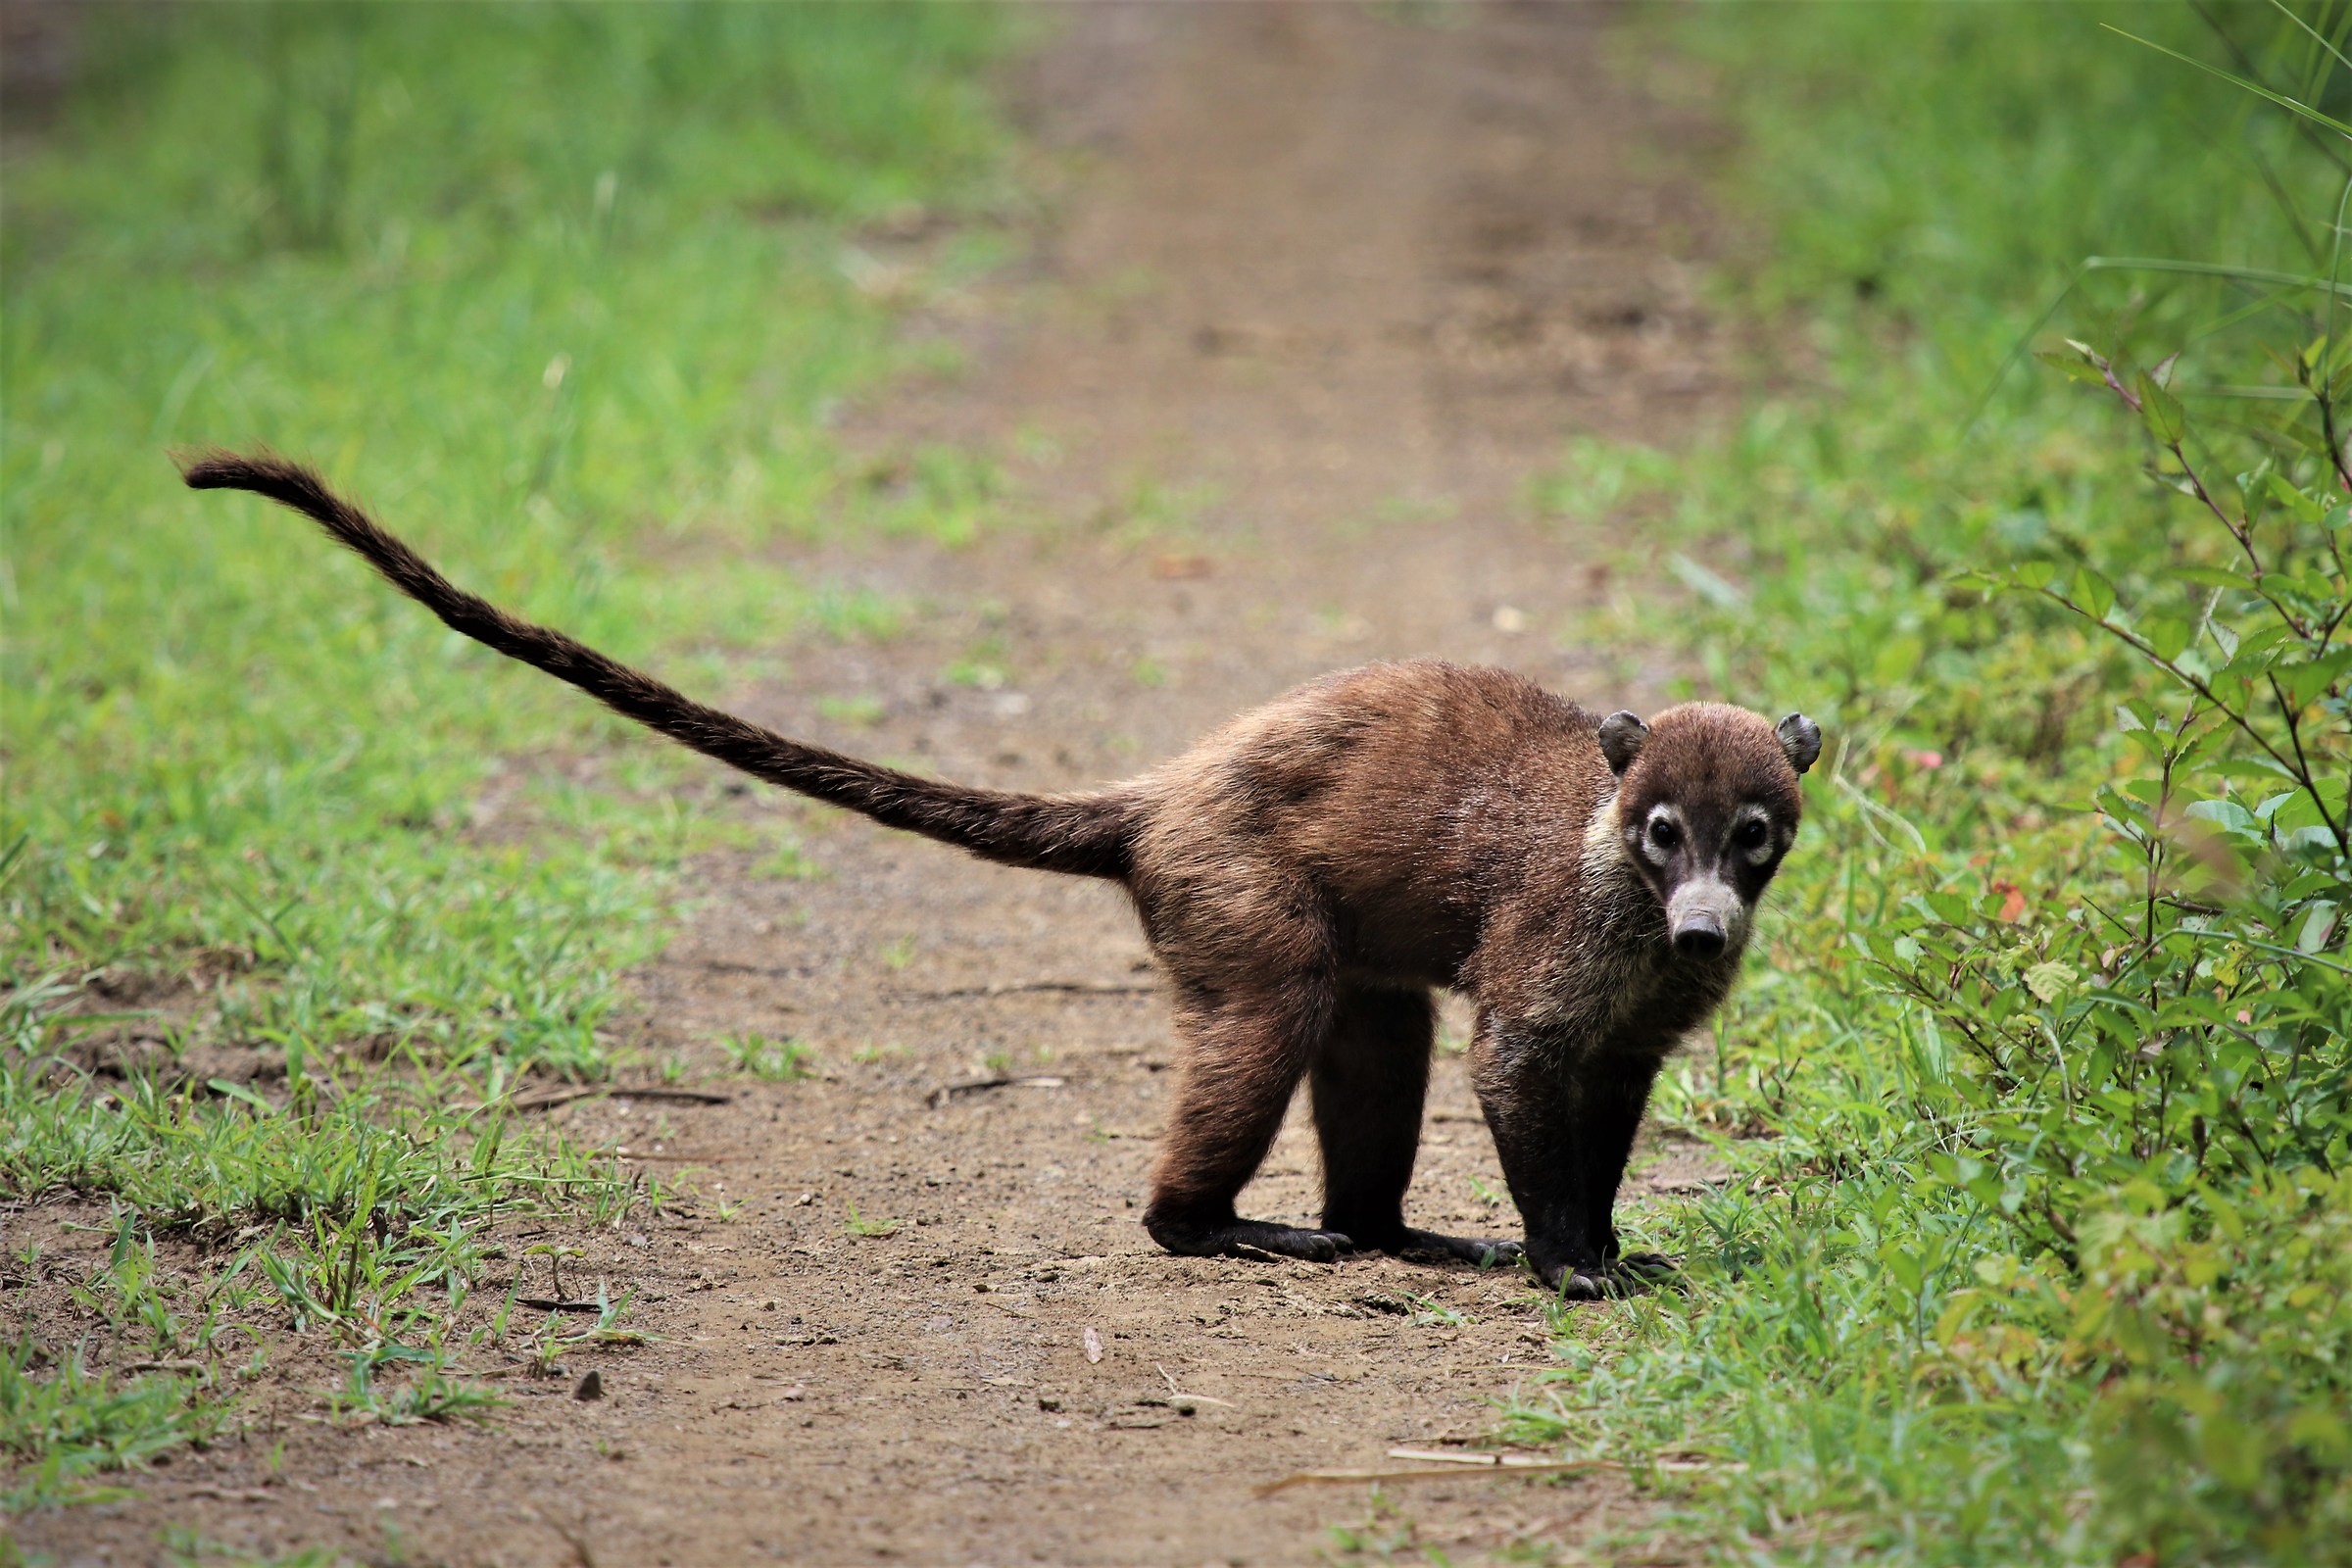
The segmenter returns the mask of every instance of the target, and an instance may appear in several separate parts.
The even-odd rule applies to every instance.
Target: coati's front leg
[[[1311,1100],[1324,1164],[1324,1229],[1349,1237],[1358,1249],[1472,1262],[1486,1266],[1518,1260],[1521,1250],[1517,1242],[1454,1237],[1409,1228],[1402,1210],[1418,1149],[1435,1030],[1435,1008],[1427,989],[1345,989],[1337,999],[1330,1029],[1311,1068]]]
[[[1348,1234],[1245,1220],[1236,1214],[1235,1199],[1264,1161],[1298,1083],[1331,1025],[1332,992],[1327,980],[1307,975],[1288,984],[1264,984],[1219,993],[1180,993],[1176,1021],[1186,1040],[1176,1093],[1154,1167],[1144,1224],[1153,1239],[1170,1252],[1188,1255],[1278,1255],[1329,1262],[1355,1246]]]
[[[1526,1256],[1544,1284],[1571,1298],[1595,1299],[1640,1287],[1642,1267],[1619,1267],[1612,1207],[1655,1069],[1599,1054],[1580,1042],[1491,1014],[1482,1014],[1474,1053],[1474,1079],[1510,1190],[1526,1226]]]
[[[1603,1266],[1616,1286],[1636,1288],[1673,1272],[1672,1264],[1660,1253],[1623,1253],[1613,1217],[1615,1201],[1658,1068],[1658,1058],[1644,1054],[1613,1054],[1596,1052],[1583,1062],[1574,1089],[1578,1119],[1576,1146],[1584,1156],[1588,1231],[1598,1243]]]

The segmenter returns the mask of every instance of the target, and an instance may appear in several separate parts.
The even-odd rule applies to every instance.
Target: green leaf
[[[2322,816],[2318,805],[2307,791],[2297,790],[2272,814],[2273,825],[2279,829],[2300,829],[2321,826]]]
[[[2169,617],[2150,620],[2140,628],[2141,635],[2159,657],[2169,662],[2178,660],[2193,639],[2193,629],[2187,622]]]
[[[2185,808],[2184,815],[2190,818],[2209,822],[2232,832],[2260,836],[2261,828],[2254,814],[2237,802],[2229,800],[2210,800],[2192,803]]]
[[[2174,449],[2182,443],[2186,427],[2185,414],[2179,400],[2147,373],[2143,372],[2135,378],[2134,389],[2140,400],[2143,422],[2160,445]]]
[[[2257,592],[2257,585],[2251,577],[2230,568],[2196,566],[2178,569],[2173,575],[2179,580],[2203,586],[2227,588],[2248,592]]]
[[[2061,353],[2056,351],[2037,351],[2034,357],[2053,367],[2070,379],[2095,386],[2104,386],[2105,376],[2099,368],[2086,362],[2078,354]]]
[[[2343,649],[2318,660],[2279,663],[2269,672],[2291,705],[2299,709],[2309,704],[2328,688],[2352,663],[2352,649]]]
[[[1964,925],[1972,919],[1973,911],[1969,901],[1960,895],[1949,893],[1936,892],[1925,895],[1924,901],[1936,918],[1947,924]]]
[[[2315,955],[2324,952],[2335,925],[2336,906],[2328,902],[2318,902],[2311,906],[2295,941],[2295,945],[2302,953]]]
[[[1925,1277],[1922,1259],[1916,1254],[1890,1244],[1880,1250],[1880,1260],[1889,1274],[1907,1293],[1917,1294]]]
[[[2087,567],[2081,567],[2075,574],[2072,587],[2073,597],[2094,619],[2104,620],[2115,606],[2117,597],[2114,588],[2104,577]]]
[[[2245,644],[2241,644],[2236,654],[2215,674],[2234,681],[2251,682],[2262,680],[2282,661],[2282,651],[2274,646],[2252,646],[2250,640]]]
[[[2045,1004],[2057,1004],[2074,992],[2079,982],[2079,972],[2071,965],[2055,959],[2032,965],[2025,973],[2024,980],[2029,991]]]
[[[2309,523],[2319,522],[2323,515],[2322,504],[2280,473],[2273,472],[2265,477],[2265,486],[2271,496],[2300,520]]]

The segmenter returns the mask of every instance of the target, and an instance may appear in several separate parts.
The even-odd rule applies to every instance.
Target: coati
[[[1707,703],[1599,718],[1509,672],[1427,661],[1380,664],[1323,677],[1232,721],[1183,755],[1134,779],[1089,794],[1025,796],[928,780],[795,741],[692,701],[661,682],[459,589],[304,466],[214,452],[183,460],[191,488],[250,490],[305,514],[453,628],[578,687],[618,712],[744,772],[1004,864],[1118,881],[1128,892],[1171,990],[1182,1046],[1173,1106],[1151,1178],[1144,1226],[1170,1252],[1330,1258],[1358,1249],[1491,1262],[1523,1258],[1548,1287],[1588,1299],[1637,1286],[1665,1260],[1621,1254],[1612,1204],[1654,1076],[1664,1056],[1722,1001],[1734,980],[1756,905],[1797,833],[1800,775],[1820,754],[1819,726]],[[1525,1230],[1525,1244],[1447,1237],[1407,1227],[1401,1207],[1416,1154],[1434,1037],[1433,987],[1458,988],[1476,1000],[1473,1079]],[[1320,1229],[1239,1218],[1234,1200],[1260,1166],[1300,1080],[1307,1081],[1325,1167]]]

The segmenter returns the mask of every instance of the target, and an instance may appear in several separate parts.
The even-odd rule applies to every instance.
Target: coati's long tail
[[[1074,874],[1119,879],[1129,868],[1130,815],[1115,795],[1054,797],[990,791],[922,778],[793,740],[694,701],[649,675],[615,662],[560,632],[523,620],[448,582],[434,567],[303,466],[267,454],[253,458],[211,450],[181,459],[182,475],[190,488],[249,490],[306,514],[454,629],[579,688],[619,713],[700,753],[764,780],[1006,864]]]

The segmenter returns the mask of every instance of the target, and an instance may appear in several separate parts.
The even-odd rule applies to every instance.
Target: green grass
[[[1001,29],[984,11],[829,8],[367,10],[212,10],[103,42],[94,80],[41,154],[11,173],[6,246],[5,482],[11,580],[9,843],[24,838],[0,930],[0,960],[14,974],[195,973],[219,980],[218,1012],[234,1038],[425,1044],[435,1055],[590,1065],[615,972],[659,942],[662,873],[704,833],[665,800],[693,765],[644,748],[612,764],[613,789],[582,793],[535,759],[606,750],[624,727],[452,635],[266,507],[181,493],[161,454],[173,441],[262,442],[316,457],[466,582],[612,649],[710,686],[719,654],[815,629],[873,636],[893,624],[880,606],[797,580],[766,545],[841,515],[962,536],[972,528],[971,479],[935,459],[878,502],[829,448],[824,423],[832,402],[900,364],[884,310],[843,273],[844,228],[911,201],[964,207],[993,198],[1000,137],[971,80]],[[563,828],[502,853],[472,841],[496,800],[500,820]]]
[[[1656,1216],[1643,1242],[1683,1252],[1690,1290],[1557,1317],[1564,1371],[1508,1412],[1512,1435],[1630,1460],[1662,1500],[1649,1529],[1719,1562],[2320,1562],[2352,1561],[2352,995],[2344,931],[2352,875],[2341,838],[2352,717],[2328,621],[2346,608],[2344,490],[2313,386],[2334,401],[2345,351],[2315,291],[2077,265],[2096,254],[2327,272],[2345,175],[2340,145],[2225,82],[2099,27],[2105,22],[2331,106],[2347,94],[2345,73],[2275,10],[2222,12],[2228,42],[2184,8],[1739,7],[1652,18],[1643,38],[1701,61],[1743,143],[1721,189],[1766,241],[1762,257],[1720,282],[1720,308],[1777,321],[1772,370],[1802,368],[1801,391],[1759,397],[1736,427],[1683,455],[1582,444],[1539,491],[1558,511],[1646,520],[1643,559],[1668,558],[1677,596],[1579,629],[1594,638],[1681,637],[1701,690],[1821,719],[1831,744],[1807,785],[1809,820],[1716,1047],[1670,1068],[1656,1114],[1723,1148],[1734,1182]],[[2111,355],[2146,418],[2013,351],[2042,349],[2096,379],[2062,334]],[[2264,562],[2259,576],[2220,519],[2175,491],[2194,471]],[[2340,47],[2343,18],[2311,13]]]
[[[774,1040],[756,1032],[745,1032],[722,1038],[719,1043],[730,1069],[755,1078],[771,1081],[786,1081],[808,1076],[815,1070],[813,1054],[804,1043],[793,1040]]]
[[[81,1346],[64,1348],[54,1358],[28,1337],[0,1349],[0,1446],[16,1467],[10,1486],[0,1493],[0,1507],[12,1511],[57,1499],[100,1501],[123,1495],[123,1489],[91,1482],[93,1475],[136,1467],[186,1444],[205,1441],[226,1425],[220,1404],[199,1396],[193,1380],[161,1373],[119,1378],[84,1365]]]
[[[11,162],[0,233],[0,593],[7,787],[0,817],[0,1183],[13,1198],[74,1192],[122,1205],[107,1351],[165,1341],[201,1359],[203,1318],[169,1303],[193,1296],[353,1347],[343,1405],[409,1418],[473,1409],[418,1313],[476,1277],[485,1226],[519,1203],[590,1211],[633,1199],[575,1153],[455,1107],[495,1102],[524,1072],[601,1077],[626,1048],[617,976],[664,941],[684,857],[728,835],[688,808],[708,771],[444,630],[282,513],[180,489],[164,453],[173,443],[266,444],[314,460],[473,588],[723,699],[736,656],[803,636],[888,637],[905,608],[800,576],[792,543],[830,529],[971,538],[999,485],[986,460],[941,449],[878,469],[844,459],[827,432],[840,401],[916,363],[893,332],[898,310],[993,263],[992,220],[1018,199],[982,74],[1009,42],[1005,17],[986,7],[229,6],[86,19],[86,70],[59,118]],[[118,1378],[60,1344],[23,1342],[7,1376],[13,1508],[74,1494],[90,1468],[122,1467],[234,1419],[219,1377]],[[193,1287],[125,1274],[155,1233],[212,1247]],[[120,1085],[66,1065],[73,1051],[137,1034],[161,1046]],[[937,232],[910,260],[877,261],[866,226],[904,232],[912,214]],[[261,1088],[204,1078],[219,1050],[260,1053]]]

